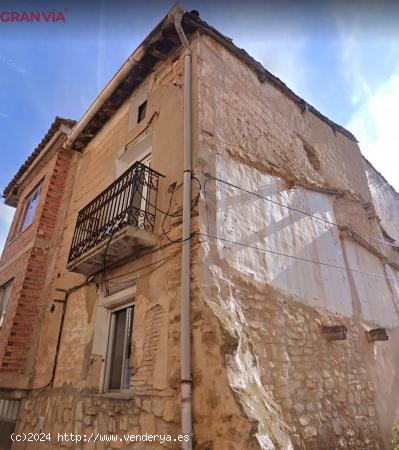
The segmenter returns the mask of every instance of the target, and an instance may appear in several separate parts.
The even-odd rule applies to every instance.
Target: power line
[[[154,205],[150,203],[148,199],[143,196],[142,192],[138,189],[137,191],[143,200],[147,202],[148,205],[152,207],[157,211],[163,214],[164,216],[161,226],[162,230],[162,234],[166,237],[169,243],[162,247],[166,247],[175,244],[184,242],[187,240],[191,240],[195,235],[195,233],[191,233],[189,237],[185,239],[180,239],[174,240],[169,237],[168,233],[165,229],[165,222],[167,217],[173,218],[178,217],[182,217],[182,214],[170,213],[173,197],[175,192],[175,188],[171,192],[168,209],[166,212]],[[136,269],[121,275],[110,278],[109,279],[106,273],[106,260],[108,247],[115,233],[119,229],[119,225],[112,233],[108,241],[103,255],[102,274],[103,284],[107,292],[109,291],[108,281],[123,277],[131,273],[135,273],[145,268],[149,267],[165,260],[165,263],[170,259],[172,259],[177,253],[169,257],[162,258],[149,264]],[[190,209],[192,211],[197,206],[200,196],[202,188],[200,180],[196,177],[192,175],[192,179],[196,180],[199,185],[199,191]],[[164,263],[154,269],[154,271],[159,267],[161,267]],[[149,275],[152,271],[147,274],[142,275],[144,276]],[[141,276],[134,278],[138,280]],[[160,246],[157,250],[163,249]]]
[[[184,239],[174,239],[170,238],[169,234],[170,230],[170,220],[169,223],[169,230],[166,232],[165,227],[167,217],[181,217],[184,215],[182,214],[170,213],[171,208],[173,199],[176,189],[176,188],[171,191],[167,213],[161,210],[155,206],[150,204],[155,210],[161,212],[164,216],[161,226],[163,235],[166,237],[169,242],[174,243],[182,243],[193,238],[192,232],[189,237]],[[199,190],[193,204],[190,208],[190,213],[197,205],[201,194],[202,186],[200,180],[191,173],[191,179],[195,179],[199,185]]]
[[[122,284],[131,281],[135,281],[151,274],[166,264],[169,260],[173,259],[174,255],[172,256],[167,258],[163,258],[165,259],[163,262],[159,263],[159,261],[154,262],[153,264],[149,264],[147,267],[154,264],[158,263],[158,265],[156,266],[151,270],[141,275],[136,276],[129,279],[117,281],[111,281],[118,277],[110,278],[111,284]],[[124,276],[126,275],[125,273]]]
[[[399,278],[386,276],[362,271],[313,260],[297,256],[282,253],[272,250],[224,238],[201,232],[193,232],[187,240],[191,239],[196,235],[201,235],[213,239],[241,246],[268,253],[324,266],[341,270],[348,271],[368,276],[378,277],[392,280],[399,281]],[[213,176],[205,172],[206,177],[220,182],[277,205],[313,218],[320,221],[334,226],[340,229],[348,229],[348,227],[343,227],[336,223],[314,215],[309,212],[283,204],[254,192],[241,187],[222,179]],[[132,278],[134,281],[150,274],[165,264],[178,254],[176,254],[162,258],[129,272],[107,279],[106,282],[118,279],[152,266],[158,264],[158,265],[148,272],[142,275]],[[164,215],[162,226],[163,235],[170,241],[165,247],[182,242],[182,240],[172,240],[164,228],[166,217],[181,217],[181,214],[170,213],[174,192],[172,190],[168,208],[166,212],[151,204],[156,210]],[[362,236],[368,237],[398,248],[398,246],[387,241],[351,230],[352,232]],[[200,193],[197,195],[191,210],[197,205]],[[199,184],[201,193],[201,184],[197,177],[193,177]],[[122,283],[129,280],[119,281],[113,283]]]
[[[165,222],[167,217],[173,218],[178,217],[182,217],[182,214],[170,213],[175,190],[174,188],[171,192],[169,204],[167,212],[160,209],[155,205],[151,204],[148,198],[145,197],[140,189],[135,189],[146,203],[157,211],[163,214],[164,216],[161,226],[163,234],[166,237],[170,244],[181,243],[191,239],[195,234],[191,234],[187,239],[180,239],[174,240],[170,238],[167,231],[165,231]],[[102,263],[102,283],[105,288],[106,292],[109,292],[108,279],[106,268],[106,260],[107,256],[108,248],[113,238],[115,233],[119,230],[120,226],[125,219],[125,215],[123,215],[118,225],[114,229],[111,233],[107,242],[103,256]],[[202,188],[200,180],[192,174],[191,180],[192,179],[196,180],[199,185],[199,191],[195,199],[193,204],[190,209],[191,211],[197,206]],[[129,214],[129,211],[126,212]]]
[[[348,227],[340,225],[334,222],[315,215],[307,211],[301,210],[301,209],[289,206],[261,195],[255,192],[251,191],[222,179],[214,176],[208,173],[204,173],[205,176],[247,193],[269,202],[293,211],[300,213],[317,220],[334,226],[340,230],[344,229],[348,229],[355,234],[360,235],[358,236],[366,237],[391,246],[399,250],[399,245],[374,236],[372,236],[353,230]]]
[[[125,277],[128,275],[133,274],[147,268],[162,262],[165,261],[173,259],[179,252],[175,252],[174,254],[166,256],[162,258],[160,258],[146,265],[140,267],[134,270],[126,272],[125,273],[108,278],[109,281]]]
[[[247,244],[229,239],[211,235],[206,233],[197,232],[197,234],[213,239],[249,248],[259,251],[285,257],[320,265],[341,270],[357,273],[364,275],[378,277],[393,280],[399,282],[399,278],[395,277],[391,277],[383,275],[366,272],[355,269],[343,267],[328,263],[321,262],[293,255],[291,255],[264,248],[253,245]]]
[[[240,242],[234,240],[196,231],[190,238],[191,239],[196,235],[198,235],[228,243],[248,248],[259,251],[289,258],[300,261],[308,262],[319,265],[337,269],[339,270],[348,271],[364,275],[387,279],[397,281],[399,281],[399,278],[382,275],[336,265],[297,256],[283,253],[257,246]],[[156,265],[153,269],[146,273],[130,279],[118,281],[114,281],[114,283],[122,283],[133,280],[137,280],[149,275],[159,268],[161,267],[174,258],[179,253],[177,252],[171,255],[161,258],[146,265],[120,275],[109,278],[108,281],[116,280],[138,272],[149,267]]]
[[[180,249],[172,254],[156,260],[150,263],[130,271],[125,272],[122,274],[111,277],[108,280],[110,281],[121,278],[125,277],[131,274],[134,274],[144,269],[165,261],[166,262],[172,259],[180,253]],[[155,250],[155,252],[162,249],[170,246],[174,244],[169,243]],[[188,239],[193,239],[197,233],[194,232]],[[153,253],[154,251],[145,254],[141,256],[141,258]],[[205,241],[198,240],[197,245],[202,243]],[[142,276],[146,276],[148,274],[145,274]],[[130,281],[129,279],[124,281]],[[149,274],[153,272],[148,272]]]

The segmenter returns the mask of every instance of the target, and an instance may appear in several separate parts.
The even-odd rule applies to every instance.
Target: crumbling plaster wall
[[[229,336],[237,341],[237,349],[225,358],[230,384],[248,417],[258,423],[256,435],[261,448],[339,448],[382,448],[382,436],[387,443],[393,421],[398,418],[398,401],[389,394],[389,388],[398,388],[398,301],[395,278],[399,276],[390,266],[358,244],[342,238],[335,226],[266,201],[205,176],[201,212],[201,229],[203,233],[250,245],[255,249],[203,236],[202,253],[203,266],[201,295],[214,312]],[[260,83],[253,71],[224,48],[206,36],[201,36],[199,43],[199,173],[205,172],[285,205],[311,212],[323,219],[349,226],[362,233],[376,235],[376,225],[369,217],[370,194],[360,152],[356,144],[310,113],[301,111],[293,102],[268,82]],[[344,324],[348,330],[347,340],[340,342],[326,342],[320,335],[320,324]],[[391,341],[369,344],[364,332],[376,326],[387,328]],[[375,273],[375,277],[349,271],[348,267],[364,272]],[[295,255],[299,260],[275,254]]]
[[[93,347],[98,301],[103,296],[99,274],[89,285],[79,288],[69,295],[55,377],[52,389],[46,388],[27,396],[21,405],[21,416],[17,426],[20,431],[86,431],[95,430],[100,433],[161,433],[176,436],[179,432],[179,312],[178,289],[180,285],[179,259],[175,248],[165,246],[168,242],[165,238],[159,242],[161,249],[109,271],[110,284],[114,291],[133,284],[137,275],[137,314],[134,325],[135,367],[137,371],[135,382],[136,393],[123,401],[99,393],[104,362]],[[158,207],[166,211],[169,200],[168,185],[175,182],[178,190],[173,209],[180,200],[182,174],[182,146],[183,136],[182,87],[183,58],[176,53],[158,67],[144,83],[106,124],[76,160],[74,185],[63,228],[63,235],[53,273],[53,290],[48,301],[64,296],[55,289],[70,289],[84,282],[84,276],[68,272],[66,266],[78,211],[103,190],[119,175],[117,160],[123,153],[126,145],[144,133],[152,134],[152,167],[166,176],[161,180],[158,199]],[[160,332],[163,340],[153,362],[158,373],[147,376],[138,370],[145,363],[138,357],[146,344],[138,333],[144,332],[141,321],[152,308],[162,309],[163,314]],[[54,352],[60,324],[60,308],[57,304],[55,314],[48,313],[46,325],[42,331],[41,350],[37,360],[39,380],[47,383],[51,378]],[[137,105],[147,97],[147,110],[145,119],[136,125]],[[155,261],[169,256],[175,258],[159,268]],[[158,214],[155,231],[159,235],[162,217]],[[89,443],[81,442],[80,448],[92,448]],[[142,448],[142,444],[129,444],[129,448]],[[108,444],[98,444],[95,448],[109,448]],[[21,444],[15,444],[13,448],[26,448]],[[159,317],[155,316],[150,319],[156,322]],[[140,268],[149,265],[149,271]],[[169,448],[176,448],[177,444],[173,443]],[[54,449],[61,447],[53,442]],[[49,335],[56,338],[47,341]],[[51,343],[46,355],[46,348]]]
[[[179,433],[180,410],[179,405],[179,366],[177,362],[179,355],[179,306],[177,295],[180,280],[179,265],[179,257],[174,250],[162,254],[162,257],[171,256],[171,262],[148,276],[137,281],[136,307],[138,312],[134,319],[133,329],[134,341],[134,362],[135,374],[140,375],[140,360],[139,353],[143,351],[143,344],[140,338],[140,328],[142,324],[141,310],[150,311],[154,308],[162,308],[165,313],[165,319],[162,323],[162,331],[166,338],[166,351],[157,354],[154,361],[158,366],[164,365],[168,368],[162,380],[151,378],[148,383],[148,378],[133,379],[137,388],[133,393],[123,395],[98,393],[102,378],[92,351],[98,298],[102,297],[101,288],[93,284],[81,289],[70,295],[56,376],[53,389],[33,393],[22,402],[21,412],[17,426],[17,432],[38,432],[51,433],[53,437],[51,444],[46,444],[46,448],[73,448],[92,449],[127,448],[136,449],[149,448],[157,450],[165,447],[158,443],[147,444],[127,442],[108,443],[96,442],[95,447],[91,442],[71,443],[56,442],[57,433],[75,433],[88,436],[92,433],[98,433],[102,435],[118,435],[121,439],[126,434],[166,434],[176,437]],[[141,260],[133,262],[115,271],[110,272],[110,277],[121,276],[117,281],[126,281],[133,278],[124,274],[151,262],[151,258],[147,257]],[[19,444],[15,443],[13,449],[43,448],[43,444]],[[170,441],[165,448],[178,449],[178,444]],[[116,283],[110,279],[110,284],[114,290]]]
[[[364,163],[374,207],[379,218],[382,227],[389,237],[399,243],[399,227],[397,219],[399,215],[399,195],[392,186],[390,186],[380,173],[365,159]]]
[[[76,173],[74,186],[64,225],[64,233],[59,252],[57,264],[54,273],[57,288],[70,289],[84,281],[84,276],[66,271],[66,267],[78,212],[113,182],[118,175],[118,159],[124,152],[126,145],[146,132],[152,134],[152,154],[151,167],[166,175],[161,180],[158,201],[158,207],[166,209],[169,198],[168,185],[174,182],[180,183],[182,176],[181,172],[182,162],[180,148],[182,144],[182,106],[181,97],[182,59],[173,54],[164,64],[160,65],[138,90],[128,99],[95,137],[79,157],[75,169]],[[81,303],[74,313],[74,306],[66,313],[65,336],[77,334],[80,340],[85,340],[78,330],[94,320],[95,312],[92,304],[96,302],[97,294],[88,294],[92,291],[83,288],[70,295],[70,303]],[[60,358],[61,367],[58,380],[60,384],[67,383],[77,379],[75,374],[63,379],[63,374],[71,370],[81,371],[81,367],[70,368],[67,359],[64,364]],[[137,117],[138,97],[140,101],[147,99],[147,109],[145,119],[137,125]],[[68,314],[81,314],[83,316],[75,322],[73,316],[68,321]],[[159,233],[161,217],[157,218],[155,233]],[[139,264],[153,261],[151,256]],[[64,350],[61,345],[61,352],[68,351],[68,345]],[[129,267],[120,268],[121,273]],[[82,321],[82,327],[78,325]],[[65,365],[65,371],[61,364]]]
[[[98,394],[104,362],[102,350],[97,344],[101,336],[95,337],[97,322],[102,325],[99,315],[103,296],[100,276],[88,286],[78,289],[69,296],[56,375],[53,388],[28,396],[22,405],[18,431],[64,431],[109,433],[158,433],[176,436],[180,431],[180,313],[181,247],[179,243],[172,245],[165,236],[161,236],[158,250],[108,271],[111,291],[131,285],[136,277],[136,312],[133,327],[134,374],[132,378],[133,394],[128,399],[110,398],[109,394]],[[198,258],[199,241],[197,237],[193,242],[192,278],[193,330],[193,367],[194,389],[193,408],[195,448],[199,450],[255,450],[257,445],[252,424],[231,390],[224,364],[224,353],[232,352],[236,341],[228,342],[219,321],[205,302],[200,292],[201,274]],[[171,58],[154,73],[152,78],[146,81],[149,88],[147,116],[153,136],[152,167],[167,176],[162,180],[158,201],[159,209],[167,210],[170,193],[166,190],[171,183],[176,182],[177,188],[171,211],[181,207],[183,124],[182,97],[182,59]],[[125,104],[106,125],[81,156],[76,172],[76,180],[55,275],[58,287],[68,289],[81,283],[84,278],[65,270],[72,235],[78,211],[115,178],[115,160],[124,146],[147,128],[147,123],[131,128],[129,104]],[[161,344],[153,356],[154,370],[150,369],[144,359],[148,316],[155,308],[162,311]],[[169,238],[176,241],[181,237],[182,217],[175,217],[170,222]],[[193,231],[198,229],[197,212],[193,210]],[[194,81],[196,77],[196,48],[193,42]],[[127,448],[146,448],[141,444],[118,445]],[[159,215],[155,231],[161,235],[160,222],[164,216]],[[93,448],[90,443],[83,443],[76,448]],[[95,449],[109,448],[109,445],[97,443]],[[137,99],[134,93],[129,103],[137,106]],[[158,267],[156,260],[171,257]],[[52,364],[41,360],[49,373]],[[178,449],[179,443],[172,443],[167,448]],[[197,150],[197,142],[194,138],[194,158]],[[24,448],[22,444],[15,444],[14,448]],[[50,321],[48,327],[57,330]],[[159,448],[152,443],[148,448]],[[194,118],[197,113],[194,100]]]

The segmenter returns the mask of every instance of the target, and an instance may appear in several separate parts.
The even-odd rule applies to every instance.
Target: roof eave
[[[76,121],[69,119],[65,119],[61,117],[57,116],[42,140],[28,158],[22,165],[14,177],[6,187],[3,192],[4,203],[10,206],[16,207],[18,202],[21,184],[29,175],[33,171],[37,164],[51,149],[60,135],[66,136],[75,124]]]
[[[87,115],[93,115],[90,120],[73,140],[70,145],[73,150],[82,151],[116,111],[118,110],[135,89],[144,81],[158,63],[162,61],[180,46],[180,41],[177,35],[174,24],[174,15],[178,12],[182,12],[181,6],[175,5],[164,18],[151,32],[130,56],[114,76],[113,79],[117,78],[119,73],[123,70],[125,65],[131,61],[131,69],[115,88],[110,95],[108,87],[112,80],[107,85],[97,97],[89,108],[76,125],[75,129],[79,127],[86,119]],[[97,109],[94,115],[92,114],[93,108]],[[107,91],[107,95],[103,96],[105,91]]]
[[[108,100],[104,102],[92,119],[76,138],[72,146],[74,150],[82,151],[139,84],[147,77],[158,63],[172,51],[181,46],[174,26],[173,17],[176,12],[182,12],[181,8],[177,4],[154,29],[128,59],[132,59],[136,62],[127,77],[117,86]],[[189,35],[198,30],[207,34],[229,50],[256,72],[260,81],[263,82],[267,80],[288,96],[304,111],[309,111],[326,123],[335,131],[339,132],[354,142],[358,142],[354,135],[343,127],[329,119],[295,93],[282,81],[266,69],[244,50],[237,47],[232,40],[202,20],[195,14],[185,12],[182,23],[185,32]],[[100,93],[95,102],[102,98]]]
[[[340,125],[331,120],[320,112],[314,107],[308,103],[294,92],[281,80],[262,66],[262,64],[249,55],[245,50],[238,47],[233,43],[233,40],[227,37],[217,30],[195,15],[186,13],[184,22],[185,26],[190,25],[210,36],[234,54],[241,60],[252,68],[257,74],[260,82],[262,83],[267,80],[287,95],[304,111],[306,110],[314,114],[327,124],[332,127],[332,129],[341,133],[356,143],[358,142],[355,136],[349,131]]]

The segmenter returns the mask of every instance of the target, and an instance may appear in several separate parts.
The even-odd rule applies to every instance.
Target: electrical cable
[[[163,266],[172,259],[173,259],[174,256],[166,258],[166,259],[151,270],[143,274],[126,280],[118,281],[112,281],[114,279],[119,277],[114,277],[109,279],[109,281],[111,281],[111,284],[123,284],[130,281],[135,281],[151,274]],[[126,274],[122,275],[125,276]],[[156,262],[159,263],[159,261]]]
[[[107,279],[110,281],[117,279],[122,278],[128,275],[133,274],[139,271],[152,266],[156,264],[165,260],[170,260],[172,259],[179,254],[180,250],[179,251],[174,253],[174,254],[159,259],[148,264],[135,269],[113,277]],[[201,244],[206,241],[205,240],[201,241],[200,239],[199,241],[192,245]],[[166,247],[173,245],[174,244],[169,243],[162,247]],[[191,238],[198,234],[193,232],[193,236]],[[143,256],[143,257],[149,254],[151,253],[149,253],[141,256]],[[158,248],[160,249],[159,250],[163,248]]]
[[[172,259],[179,254],[180,250],[173,254],[156,260],[150,263],[135,269],[113,277],[107,279],[110,281],[124,277],[130,274],[133,274],[148,267],[150,267],[156,264],[165,260],[170,260]],[[171,246],[176,243],[169,243],[152,251],[147,253],[140,256],[141,258],[158,251],[163,250],[163,249]],[[201,244],[202,243],[206,241],[198,241],[197,244]],[[197,234],[195,233],[194,232],[192,238]]]
[[[168,232],[165,231],[165,225],[166,219],[169,215],[172,205],[173,198],[175,193],[176,189],[173,189],[170,195],[168,208],[166,213],[164,213],[164,216],[161,224],[162,234],[167,238],[169,242],[174,243],[176,243],[180,241],[178,240],[173,240],[169,237]],[[170,232],[170,228],[169,226],[169,230]]]
[[[168,241],[168,243],[154,249],[145,253],[141,254],[140,253],[140,258],[143,258],[151,254],[158,252],[167,248],[171,246],[176,243],[169,243]],[[143,266],[143,267],[127,272],[126,273],[126,274],[135,273],[136,271],[146,267],[147,266]],[[163,260],[161,259],[157,260],[159,261]],[[152,263],[151,264],[152,266]]]
[[[173,218],[177,217],[181,217],[184,215],[181,213],[170,213],[170,207],[166,212],[161,209],[155,205],[154,205],[147,199],[143,196],[142,192],[139,192],[140,196],[145,200],[147,204],[153,208],[155,210],[166,216]],[[197,205],[199,200],[202,187],[200,180],[196,177],[192,175],[192,179],[195,179],[199,184],[199,192],[196,197],[190,209],[193,210]],[[176,190],[172,191],[172,198],[173,196],[175,191]]]
[[[165,257],[161,258],[150,263],[140,267],[134,270],[126,272],[123,274],[117,275],[113,277],[108,278],[108,281],[113,281],[111,280],[122,278],[130,274],[135,273],[152,266],[157,264],[163,261],[172,259],[174,257],[179,253],[177,252],[172,255],[169,255]]]
[[[144,196],[140,189],[136,189],[136,190],[147,205],[152,207],[157,211],[163,214],[164,216],[161,226],[162,230],[162,234],[166,237],[171,244],[181,243],[194,237],[195,233],[192,233],[189,238],[175,240],[171,239],[168,234],[170,230],[166,231],[165,226],[166,218],[169,217],[173,218],[178,217],[182,217],[182,214],[170,213],[171,208],[174,194],[175,190],[171,192],[167,213],[154,205],[146,198]],[[108,282],[109,280],[106,271],[106,261],[108,249],[111,242],[116,232],[119,228],[125,216],[123,216],[118,224],[111,233],[105,248],[102,261],[102,286],[108,294],[109,292],[109,286]],[[200,197],[202,186],[200,180],[196,177],[192,175],[191,179],[195,179],[199,185],[199,191],[190,209],[192,211],[197,205]],[[136,271],[141,269],[136,269]],[[149,264],[152,265],[153,263]]]
[[[164,214],[164,217],[161,224],[162,234],[166,237],[169,242],[174,243],[181,243],[191,239],[196,233],[191,233],[189,237],[184,239],[179,239],[175,240],[170,238],[168,234],[170,231],[170,226],[168,231],[165,230],[165,223],[167,217],[182,217],[182,214],[176,215],[170,214],[170,210],[172,205],[173,197],[176,190],[174,189],[171,193],[168,209],[166,213],[155,207],[156,210]],[[195,179],[199,185],[199,191],[193,204],[190,209],[191,212],[197,205],[201,194],[202,186],[200,180],[196,177],[192,175],[190,179]]]
[[[360,235],[358,236],[366,237],[391,246],[399,250],[399,245],[395,243],[390,242],[383,239],[356,231],[349,228],[328,220],[321,217],[316,216],[309,212],[293,207],[283,204],[279,202],[263,196],[255,192],[251,191],[222,179],[214,176],[208,173],[203,174],[208,178],[213,179],[229,186],[235,188],[269,202],[285,208],[305,215],[313,218],[320,221],[334,226],[341,230],[344,229],[348,229],[355,234]]]
[[[106,261],[108,249],[111,242],[116,232],[120,229],[120,225],[121,225],[125,217],[126,212],[120,220],[118,225],[112,230],[108,240],[103,254],[102,263],[102,289],[108,294],[109,292],[109,288],[107,275],[106,268]]]
[[[211,235],[206,233],[201,232],[197,232],[196,234],[210,238],[216,240],[233,244],[263,252],[294,259],[296,260],[308,262],[324,266],[341,270],[348,271],[365,275],[383,278],[393,280],[399,282],[399,278],[365,272],[355,269],[347,268],[328,263],[326,263],[292,255],[282,253],[272,250],[236,241],[229,239]]]

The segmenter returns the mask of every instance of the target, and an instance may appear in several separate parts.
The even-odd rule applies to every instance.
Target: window
[[[117,175],[118,177],[136,162],[140,162],[149,168],[151,165],[152,143],[152,134],[147,134],[142,135],[127,145],[124,151],[116,161]],[[148,186],[150,185],[149,174],[148,170],[139,174],[145,179],[141,179],[133,196],[132,205],[137,213],[137,220],[139,228],[144,223],[145,219],[145,215],[139,213],[138,210],[145,211],[148,205],[147,198],[152,193]]]
[[[105,391],[122,390],[127,390],[130,386],[130,380],[132,372],[131,351],[133,324],[134,305],[121,309],[117,310],[111,313],[111,319],[107,359]]]
[[[23,212],[20,222],[20,227],[19,225],[18,234],[24,230],[32,224],[37,207],[39,199],[41,188],[41,184],[39,184],[33,191],[25,200]]]
[[[138,161],[150,167],[151,156],[152,150],[152,133],[144,132],[137,138],[127,144],[124,148],[121,153],[116,160],[116,175],[117,177],[121,175],[130,167],[136,162]]]
[[[137,123],[140,123],[145,117],[146,113],[147,101],[144,101],[144,102],[140,104],[138,108],[138,112]]]
[[[10,296],[12,284],[12,280],[4,284],[0,287],[0,327],[1,327],[4,320],[5,313],[7,308],[8,301]]]

